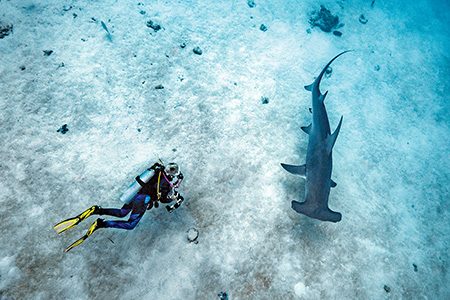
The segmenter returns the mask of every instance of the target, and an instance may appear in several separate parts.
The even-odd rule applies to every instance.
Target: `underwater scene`
[[[384,0],[216,0],[126,0],[0,0],[0,299],[203,299],[208,300],[271,299],[450,299],[450,41],[449,0],[388,1]]]

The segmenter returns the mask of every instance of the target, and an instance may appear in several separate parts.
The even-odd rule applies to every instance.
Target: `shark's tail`
[[[303,202],[301,203],[297,201],[292,201],[292,208],[297,212],[318,220],[325,221],[338,222],[340,221],[342,217],[341,213],[332,211],[328,208],[317,208],[316,206],[310,205],[310,202]]]
[[[324,74],[333,61],[337,59],[340,56],[348,52],[354,51],[352,50],[347,50],[340,53],[330,60],[324,67],[319,75],[312,84],[305,86],[304,88],[309,91],[313,91],[315,89],[317,90],[320,95],[320,83]],[[326,95],[324,95],[322,99],[324,99]]]

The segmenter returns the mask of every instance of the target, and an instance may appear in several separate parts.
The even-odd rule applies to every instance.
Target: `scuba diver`
[[[107,215],[121,218],[126,216],[131,212],[129,219],[127,221],[121,220],[106,220],[99,218],[92,224],[84,236],[77,240],[64,250],[65,253],[84,242],[93,232],[100,228],[116,228],[128,230],[134,229],[139,222],[146,211],[154,207],[159,208],[159,202],[166,204],[176,201],[173,205],[166,205],[166,209],[170,213],[179,207],[184,199],[177,190],[183,179],[183,175],[180,171],[179,166],[175,163],[169,163],[166,167],[161,163],[156,163],[134,179],[137,180],[132,183],[125,193],[119,198],[125,203],[120,209],[116,208],[103,208],[96,205],[89,208],[77,216],[60,222],[54,226],[55,231],[59,234],[75,226],[87,218],[92,215]]]

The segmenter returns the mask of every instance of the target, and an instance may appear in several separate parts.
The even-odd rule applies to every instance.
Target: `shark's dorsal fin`
[[[281,163],[281,165],[284,169],[290,173],[295,175],[299,175],[303,177],[306,177],[306,164],[302,165],[292,165]]]
[[[337,183],[335,182],[331,179],[330,180],[330,186],[333,188],[337,186]]]
[[[302,126],[301,128],[305,133],[309,134],[311,130],[312,124],[311,124],[307,126]]]
[[[322,103],[325,99],[328,93],[328,91],[324,92],[326,93],[320,95],[319,98],[321,102],[322,100]]]
[[[327,140],[327,149],[328,153],[332,153],[331,152],[335,143],[340,130],[342,123],[343,117],[342,115],[339,123],[336,129],[333,134],[328,137]]]

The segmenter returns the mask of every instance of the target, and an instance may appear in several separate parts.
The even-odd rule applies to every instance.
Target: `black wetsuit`
[[[148,183],[140,182],[138,181],[142,186],[141,190],[137,193],[140,194],[147,195],[151,197],[153,203],[156,199],[157,200],[163,203],[170,203],[173,199],[167,199],[167,197],[172,188],[170,184],[166,178],[163,174],[161,169],[156,169],[155,173]],[[159,199],[158,197],[157,192],[161,193]],[[158,177],[159,179],[159,191],[158,188]]]

